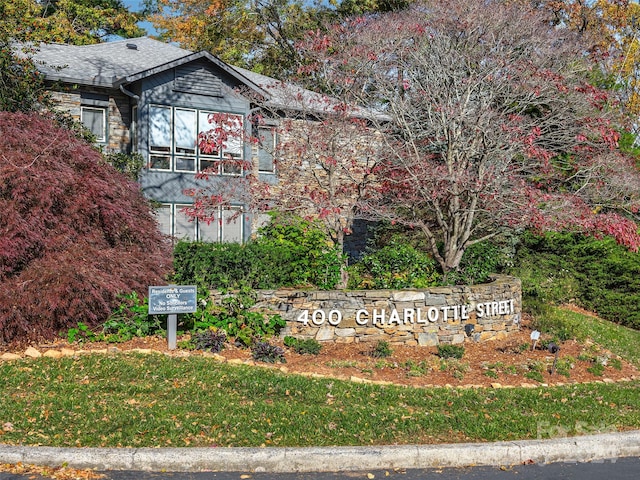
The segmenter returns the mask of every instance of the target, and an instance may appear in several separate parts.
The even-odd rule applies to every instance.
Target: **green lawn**
[[[8,444],[93,447],[214,446],[311,446],[511,440],[640,428],[640,381],[613,385],[596,384],[530,389],[419,389],[362,384],[326,379],[312,379],[263,368],[222,364],[200,356],[173,358],[162,355],[116,354],[111,356],[91,355],[75,358],[26,360],[0,363],[0,442]]]

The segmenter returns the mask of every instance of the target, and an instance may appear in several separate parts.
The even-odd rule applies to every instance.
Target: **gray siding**
[[[214,77],[214,72],[210,67],[205,69],[201,64],[196,63],[183,68],[170,70],[145,79],[128,89],[139,95],[137,127],[138,139],[137,151],[143,155],[145,159],[149,160],[149,105],[158,105],[239,114],[246,116],[249,114],[250,103],[247,99],[237,94],[234,90],[236,86],[224,72],[218,71],[219,76]],[[161,203],[186,204],[192,203],[192,198],[184,194],[184,190],[205,186],[205,181],[196,179],[195,173],[161,171],[144,169],[140,177],[141,187],[146,197]],[[238,182],[239,178],[230,176],[210,177],[212,182]],[[250,216],[246,215],[244,234],[246,240],[251,234]],[[187,79],[191,81],[203,80],[202,85],[184,86]],[[246,159],[250,159],[251,149],[249,145],[245,145],[244,154]],[[218,92],[211,92],[216,88]]]
[[[203,62],[193,62],[193,63],[180,66],[175,69],[174,90],[179,92],[192,93],[198,95],[220,97],[223,95],[222,86],[222,82],[219,76],[215,75],[211,68]]]

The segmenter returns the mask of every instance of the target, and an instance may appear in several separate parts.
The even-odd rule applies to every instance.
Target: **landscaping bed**
[[[522,327],[505,338],[481,343],[467,342],[463,344],[463,358],[443,358],[436,347],[387,345],[384,352],[376,351],[385,345],[370,343],[323,343],[318,355],[296,353],[292,348],[286,347],[280,339],[272,339],[271,344],[283,347],[285,363],[270,364],[254,360],[250,349],[228,343],[218,354],[210,354],[217,361],[268,366],[273,366],[286,373],[328,377],[359,382],[387,383],[417,387],[448,386],[504,387],[511,386],[534,387],[540,385],[555,385],[590,382],[616,382],[640,378],[640,371],[632,364],[588,340],[581,342],[573,340],[558,343],[560,348],[554,370],[555,356],[546,347],[550,339],[543,335],[534,348],[528,321],[524,321]],[[135,350],[145,353],[160,352],[174,356],[207,355],[205,351],[181,349],[169,351],[166,339],[158,336],[133,339],[119,344],[93,342],[70,344],[66,342],[38,345],[31,355],[68,356],[89,352],[104,353]],[[181,337],[180,345],[185,343],[189,335]],[[23,356],[25,351],[16,351],[17,355]]]

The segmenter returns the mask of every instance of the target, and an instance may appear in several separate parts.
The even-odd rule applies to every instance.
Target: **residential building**
[[[207,52],[193,52],[146,37],[84,46],[53,44],[41,44],[32,58],[51,84],[54,98],[61,107],[91,130],[100,146],[108,153],[128,153],[137,152],[143,156],[146,163],[139,180],[144,194],[157,204],[158,220],[162,230],[172,237],[206,241],[243,242],[251,233],[252,219],[241,200],[221,210],[215,222],[191,221],[182,210],[193,201],[185,192],[203,185],[204,180],[197,177],[206,168],[211,174],[208,181],[238,183],[245,173],[242,164],[250,160],[263,180],[276,182],[272,149],[257,147],[237,136],[229,139],[224,147],[208,151],[198,149],[198,133],[217,127],[210,120],[223,113],[229,124],[247,137],[258,134],[268,142],[276,142],[272,127],[250,125],[249,117],[254,106],[250,98],[255,94],[274,103],[287,100],[279,97],[277,80],[228,65]],[[251,129],[262,128],[260,133]]]

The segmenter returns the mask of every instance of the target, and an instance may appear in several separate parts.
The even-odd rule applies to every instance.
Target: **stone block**
[[[388,340],[388,336],[383,334],[379,334],[375,335],[367,335],[360,337],[360,341],[363,342],[373,342],[384,341]]]
[[[496,332],[488,331],[484,331],[480,333],[480,339],[479,341],[481,342],[489,340],[494,337],[495,333]]]
[[[22,358],[20,355],[14,353],[10,353],[8,352],[6,353],[5,353],[0,356],[0,360],[7,361],[9,361],[18,360]]]
[[[436,346],[440,343],[438,335],[435,333],[420,333],[418,336],[417,342],[419,346]]]
[[[425,300],[425,293],[417,291],[400,291],[392,293],[392,297],[393,301],[398,302],[421,302]]]
[[[39,358],[43,355],[38,350],[33,347],[29,347],[25,350],[24,354],[26,357],[33,358]]]
[[[355,328],[335,328],[335,335],[338,337],[352,337],[354,336],[356,332]]]
[[[44,357],[58,359],[63,357],[64,356],[63,353],[57,350],[47,350],[43,355]]]
[[[343,328],[354,328],[354,329],[358,327],[358,323],[357,325],[356,320],[355,314],[351,315],[351,314],[348,316],[345,315],[340,323],[340,327]]]
[[[428,306],[442,305],[446,305],[447,304],[447,300],[445,295],[435,295],[428,293],[425,296],[425,304]]]
[[[335,343],[338,344],[351,344],[355,342],[355,337],[351,336],[353,337],[338,337],[335,339]]]
[[[460,344],[464,343],[465,339],[465,335],[463,334],[454,334],[451,341],[452,344]]]
[[[334,337],[335,327],[328,327],[324,326],[326,327],[321,327],[317,332],[314,338],[318,341],[324,341],[333,340]]]
[[[499,331],[498,333],[497,331],[492,339],[495,340],[503,340],[508,337],[508,334],[504,331]]]

